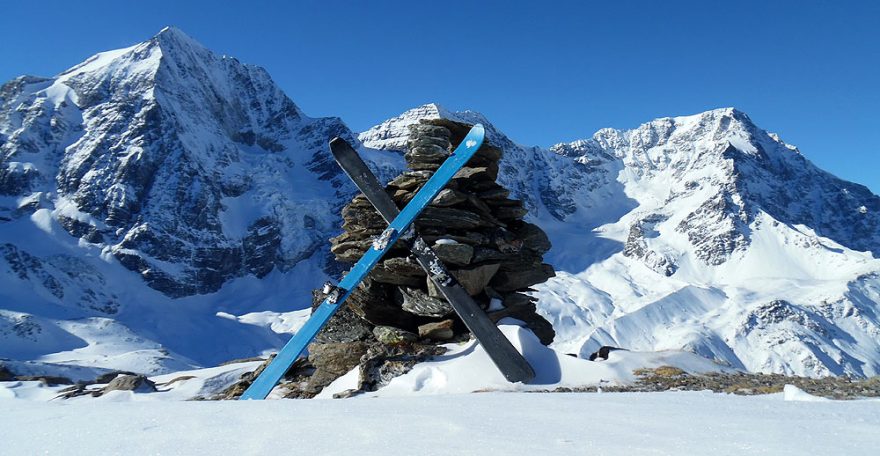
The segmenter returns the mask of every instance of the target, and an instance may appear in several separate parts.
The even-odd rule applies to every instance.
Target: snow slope
[[[674,365],[693,373],[729,370],[694,354],[683,352],[611,352],[607,361],[595,362],[566,356],[542,345],[530,331],[503,323],[502,330],[539,371],[535,384],[508,384],[494,368],[482,348],[472,341],[461,345],[450,344],[448,354],[418,366],[381,389],[345,400],[327,400],[334,392],[347,390],[356,371],[337,380],[313,401],[187,401],[192,397],[213,395],[237,381],[241,373],[255,369],[260,362],[248,362],[155,376],[158,392],[113,391],[98,398],[85,396],[63,401],[53,399],[63,387],[49,387],[36,382],[0,382],[0,434],[6,451],[16,454],[44,453],[90,454],[120,451],[137,454],[263,454],[292,448],[315,454],[384,454],[401,451],[420,454],[548,454],[701,454],[709,450],[721,454],[800,454],[807,450],[821,453],[870,454],[879,441],[874,430],[880,423],[875,401],[826,401],[788,385],[782,394],[748,397],[708,393],[529,393],[563,386],[616,385],[632,382],[634,368]]]
[[[660,455],[698,454],[729,455],[760,454],[830,454],[873,455],[880,441],[876,430],[880,425],[876,401],[786,402],[781,395],[745,397],[706,393],[665,393],[573,394],[528,394],[502,393],[324,401],[209,402],[121,402],[39,403],[0,400],[0,435],[4,450],[12,454],[105,454],[123,451],[127,454],[276,454],[293,451],[298,454],[355,454],[376,455],[403,452],[408,454],[605,455],[655,454]]]

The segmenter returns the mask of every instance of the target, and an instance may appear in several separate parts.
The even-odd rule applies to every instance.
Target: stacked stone
[[[509,191],[496,182],[502,150],[486,142],[418,218],[415,225],[419,233],[436,252],[450,271],[493,321],[511,317],[524,322],[545,345],[553,341],[554,333],[551,325],[536,313],[534,298],[525,293],[533,286],[554,276],[553,268],[541,260],[551,245],[545,233],[538,227],[522,220],[527,212],[521,201],[509,198]],[[316,370],[307,382],[312,393],[360,363],[362,383],[383,383],[386,378],[406,371],[416,361],[438,353],[436,344],[452,340],[464,340],[470,336],[467,329],[401,241],[391,250],[348,299],[348,306],[335,316],[310,347],[310,361]],[[445,120],[432,120],[412,125],[405,159],[409,169],[389,183],[386,190],[400,208],[406,205],[468,132],[471,126]],[[388,225],[363,195],[358,195],[342,211],[344,233],[331,240],[331,251],[340,262],[355,263]],[[324,297],[316,292],[315,304]]]

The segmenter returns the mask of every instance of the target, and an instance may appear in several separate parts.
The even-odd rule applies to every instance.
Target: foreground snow
[[[461,344],[446,344],[447,353],[416,365],[410,372],[395,378],[377,391],[365,394],[371,397],[385,397],[423,395],[439,395],[494,391],[544,391],[564,387],[623,385],[632,384],[636,379],[633,373],[635,369],[673,366],[693,374],[713,372],[729,372],[734,370],[691,353],[679,351],[635,352],[622,350],[610,352],[608,360],[594,361],[569,356],[543,345],[530,330],[513,324],[515,320],[505,319],[499,327],[503,333],[536,370],[536,378],[529,384],[507,382],[494,365],[482,346],[474,340]],[[72,401],[178,401],[213,397],[238,381],[244,372],[253,371],[261,364],[258,360],[209,368],[181,371],[149,377],[157,385],[158,393],[115,393],[96,399],[89,396],[76,398]],[[0,397],[49,402],[59,395],[66,385],[46,386],[36,381],[0,382]],[[358,367],[323,389],[318,398],[332,398],[334,394],[357,388]],[[278,386],[269,398],[279,398],[284,395],[283,386]],[[92,385],[90,389],[99,390],[105,385]]]
[[[110,402],[40,403],[0,400],[0,439],[7,454],[109,454],[319,454],[597,454],[608,455],[657,454],[874,454],[880,441],[880,410],[876,401],[785,402],[781,394],[759,397],[744,397],[707,393],[662,393],[566,394],[499,393],[326,401],[197,402]]]
[[[160,391],[151,393],[114,391],[97,398],[54,399],[63,386],[47,387],[38,382],[0,382],[0,436],[4,454],[103,454],[114,451],[129,454],[269,454],[294,450],[294,454],[610,454],[807,454],[871,454],[880,442],[880,404],[876,401],[829,401],[814,397],[790,385],[782,393],[758,398],[699,392],[572,394],[527,392],[564,386],[627,384],[633,381],[633,369],[671,364],[693,373],[731,370],[696,355],[680,351],[644,352],[613,351],[606,361],[597,362],[571,357],[540,344],[531,332],[511,324],[501,325],[502,331],[539,371],[534,385],[510,384],[497,372],[479,343],[449,344],[447,354],[418,365],[378,391],[343,400],[320,400],[355,386],[356,370],[339,379],[315,400],[284,400],[203,402],[186,400],[213,395],[236,382],[242,373],[257,368],[259,361],[179,372],[151,377]]]

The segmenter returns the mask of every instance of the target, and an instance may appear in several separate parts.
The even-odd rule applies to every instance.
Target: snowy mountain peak
[[[158,33],[151,39],[163,45],[190,47],[194,48],[205,49],[200,43],[175,26],[166,26]]]
[[[217,58],[213,53],[181,30],[172,26],[168,26],[146,41],[124,48],[102,52],[87,59],[83,62],[59,74],[59,80],[67,80],[85,73],[92,73],[111,72],[116,68],[123,68],[131,72],[148,73],[154,74],[163,60],[174,59],[187,59],[210,60]]]
[[[324,147],[329,136],[354,137],[338,118],[312,119],[306,117],[261,68],[216,55],[176,28],[168,27],[149,40],[127,48],[100,53],[51,80],[19,79],[5,85],[0,98],[0,133],[3,137],[0,178],[0,193],[34,202],[26,209],[14,201],[0,207],[0,215],[14,221],[35,210],[46,208],[67,233],[103,250],[127,268],[140,273],[149,285],[173,297],[214,291],[231,278],[251,274],[263,276],[276,267],[287,269],[310,255],[331,232],[334,200],[318,201],[301,189],[328,187],[321,192],[334,195],[336,169],[329,168]],[[313,234],[296,234],[308,225]],[[331,213],[321,221],[314,214]],[[291,178],[298,179],[297,185],[288,185]]]

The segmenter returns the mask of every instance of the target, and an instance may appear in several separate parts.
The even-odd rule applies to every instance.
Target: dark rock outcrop
[[[123,375],[116,376],[109,384],[103,388],[102,393],[105,394],[111,391],[121,391],[150,392],[156,392],[156,384],[143,375]]]

